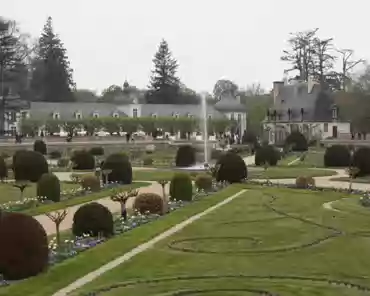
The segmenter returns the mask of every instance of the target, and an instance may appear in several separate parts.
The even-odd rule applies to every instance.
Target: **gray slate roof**
[[[189,105],[191,104],[184,105],[162,104],[142,104],[141,107],[143,117],[147,116],[151,116],[155,114],[159,117],[169,117],[175,114],[179,114],[180,117],[191,115],[195,117],[202,117],[202,107],[199,105]],[[221,118],[225,116],[215,109],[213,105],[207,105],[207,116],[211,116],[214,118]]]
[[[308,86],[306,82],[299,82],[299,83],[288,85],[281,85],[273,107],[271,107],[271,111],[275,110],[281,114],[280,121],[289,121],[288,109],[292,110],[291,121],[301,121],[301,108],[305,109],[303,119],[305,121],[317,122],[320,121],[332,121],[332,113],[333,99],[331,95],[322,91],[319,85],[315,84],[310,94],[308,91]]]
[[[221,99],[214,105],[215,109],[216,109],[222,112],[246,112],[246,106],[240,103],[240,101],[236,98],[232,96],[229,94],[226,95],[221,97]]]
[[[121,109],[118,109],[116,104],[98,103],[63,103],[41,102],[31,102],[30,107],[30,117],[40,119],[52,119],[53,113],[59,113],[61,120],[70,120],[75,119],[76,111],[82,115],[82,118],[87,117],[92,117],[95,112],[99,113],[99,117],[111,117],[114,113],[118,113],[118,114],[123,117],[128,115]]]

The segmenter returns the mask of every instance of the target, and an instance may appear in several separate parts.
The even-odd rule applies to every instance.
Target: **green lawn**
[[[331,170],[316,169],[310,168],[306,168],[291,166],[293,167],[271,167],[266,170],[268,171],[260,170],[251,170],[250,174],[248,178],[250,179],[257,178],[263,179],[267,177],[271,179],[282,179],[295,178],[299,176],[309,176],[313,177],[326,176],[331,176],[336,174],[336,172]]]
[[[292,163],[292,167],[315,167],[320,168],[324,167],[324,151],[320,150],[311,150],[313,151],[308,151],[304,160],[302,161],[298,161],[293,164]],[[302,154],[297,154],[297,158],[298,157]],[[291,159],[291,161],[293,160],[295,159]]]
[[[370,215],[344,214],[326,210],[322,207],[322,203],[348,197],[344,194],[334,193],[321,193],[288,189],[266,188],[251,186],[248,192],[233,201],[189,226],[179,233],[159,243],[154,247],[100,277],[72,295],[82,295],[103,289],[100,293],[90,295],[118,296],[123,295],[141,296],[152,295],[206,295],[219,296],[230,295],[339,296],[362,296],[369,295],[370,290],[362,291],[356,287],[333,281],[340,281],[370,287],[370,280],[368,273],[370,266],[370,233],[369,229]],[[49,282],[45,281],[46,286],[55,286],[54,278],[50,278]],[[38,283],[37,279],[28,282]],[[102,255],[97,255],[98,262]]]
[[[4,183],[0,183],[0,204],[5,203],[11,201],[15,201],[20,200],[20,193],[19,189],[12,186],[12,184]],[[31,185],[25,189],[24,193],[24,197],[32,198],[36,197],[36,184],[34,183],[28,183]],[[62,182],[61,185],[61,190],[69,190],[81,187],[77,184],[74,184]]]
[[[237,186],[230,186],[222,191],[213,195],[193,203],[167,215],[163,218],[142,226],[127,233],[116,237],[103,244],[100,245],[62,263],[51,268],[48,272],[33,278],[18,283],[5,288],[0,288],[0,295],[25,296],[23,295],[34,296],[49,296],[73,281],[98,268],[102,265],[127,252],[136,246],[147,241],[189,217],[203,211],[213,205],[236,193],[240,190]]]

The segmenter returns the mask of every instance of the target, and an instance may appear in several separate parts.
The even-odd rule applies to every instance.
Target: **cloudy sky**
[[[321,37],[334,37],[336,45],[340,48],[354,48],[357,57],[370,58],[370,38],[361,29],[360,23],[367,21],[370,4],[369,0],[320,0],[260,0],[256,1],[246,0],[106,0],[66,0],[62,1],[50,0],[0,0],[1,16],[19,21],[22,30],[31,33],[35,38],[39,35],[48,16],[53,16],[55,32],[59,34],[67,49],[78,88],[88,88],[99,92],[111,84],[123,84],[126,77],[131,84],[145,88],[149,79],[153,56],[161,39],[166,39],[172,52],[179,62],[179,76],[187,86],[198,91],[211,91],[215,82],[221,78],[231,79],[242,88],[249,84],[259,82],[266,88],[270,88],[273,80],[281,80],[285,66],[279,59],[285,46],[289,33],[319,27]]]

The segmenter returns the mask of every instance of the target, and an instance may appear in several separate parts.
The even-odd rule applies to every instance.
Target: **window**
[[[138,116],[138,110],[139,109],[135,108],[133,110],[133,118],[137,118]]]
[[[187,115],[188,118],[193,118],[193,115],[189,113]]]
[[[242,117],[240,113],[237,115],[237,116],[239,123],[241,121],[241,117]]]
[[[332,110],[332,119],[335,120],[337,119],[338,111],[338,109],[335,105]]]
[[[179,114],[177,113],[173,113],[172,116],[176,118],[179,118]]]
[[[119,118],[119,114],[116,112],[114,112],[112,116],[115,118]]]
[[[208,119],[212,119],[212,115],[208,115]]]
[[[230,119],[233,120],[235,120],[235,117],[234,113],[231,113]]]
[[[79,120],[82,119],[82,116],[80,112],[76,112],[75,114],[75,118]]]
[[[53,119],[57,119],[56,120],[60,119],[60,114],[56,112],[54,112],[53,115]]]
[[[153,118],[157,118],[157,114],[155,113],[153,113],[152,116]]]
[[[324,132],[328,132],[328,123],[324,123]]]
[[[26,119],[28,116],[28,112],[26,111],[22,111],[21,113],[21,117],[22,119]]]
[[[94,119],[95,118],[99,118],[99,113],[95,112],[93,114]]]

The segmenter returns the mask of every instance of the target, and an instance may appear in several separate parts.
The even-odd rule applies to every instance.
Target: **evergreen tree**
[[[172,55],[169,49],[168,44],[165,40],[162,40],[156,53],[153,60],[154,65],[154,69],[150,80],[149,91],[147,97],[147,103],[170,104],[176,104],[178,100],[179,87],[180,81],[176,74],[178,68],[178,64],[176,59]]]
[[[34,71],[32,76],[31,87],[34,93],[35,97],[42,101],[58,102],[73,101],[74,97],[72,91],[75,87],[72,76],[72,72],[64,46],[59,37],[54,32],[52,24],[52,18],[49,17],[44,28],[41,36],[39,39],[37,56],[33,63]]]

